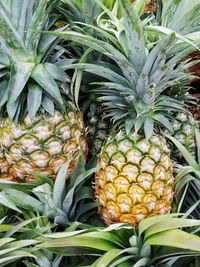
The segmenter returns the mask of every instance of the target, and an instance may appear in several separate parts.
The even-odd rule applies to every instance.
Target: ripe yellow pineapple
[[[134,225],[144,218],[150,216],[169,213],[171,208],[171,203],[173,199],[173,176],[172,163],[170,159],[169,152],[163,137],[158,135],[154,135],[147,141],[143,136],[132,134],[128,135],[124,132],[120,132],[113,138],[109,140],[100,153],[98,165],[102,168],[97,171],[95,187],[97,197],[97,201],[101,203],[99,210],[103,220],[108,225],[115,222],[126,222]]]
[[[0,3],[0,22],[2,47],[0,51],[1,63],[4,75],[1,76],[1,93],[0,107],[2,118],[0,125],[0,178],[20,182],[29,182],[33,180],[33,171],[51,177],[53,180],[61,166],[65,163],[69,156],[73,157],[69,170],[73,167],[76,161],[76,155],[81,148],[86,155],[87,153],[87,147],[82,115],[77,109],[68,96],[68,91],[70,79],[62,67],[67,61],[62,51],[57,52],[57,47],[58,39],[49,35],[32,32],[29,30],[48,30],[51,24],[49,21],[49,14],[52,6],[45,0],[35,1],[30,5],[27,1],[19,0],[17,6],[14,0],[9,1],[3,0]],[[55,31],[62,31],[61,28]],[[24,14],[30,15],[24,17]]]

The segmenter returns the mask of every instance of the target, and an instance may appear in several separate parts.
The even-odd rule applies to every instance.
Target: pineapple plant
[[[70,171],[75,164],[78,152],[81,148],[87,155],[87,147],[84,124],[82,115],[73,102],[73,97],[69,95],[69,87],[71,80],[69,76],[65,73],[64,68],[68,61],[63,52],[62,47],[58,46],[58,38],[39,33],[33,31],[47,30],[53,25],[54,21],[50,16],[50,12],[55,5],[57,1],[35,0],[31,1],[31,4],[26,1],[19,0],[17,6],[14,0],[8,1],[2,0],[0,3],[0,12],[1,16],[0,21],[1,34],[0,43],[1,65],[1,99],[0,108],[1,112],[0,135],[0,178],[18,182],[31,182],[34,178],[32,172],[36,172],[54,179],[60,168],[67,160],[70,156],[74,156],[68,171]],[[64,29],[55,30],[58,32]],[[28,13],[28,17],[23,15]]]
[[[108,225],[115,222],[127,222],[134,225],[147,216],[151,216],[168,213],[170,212],[173,195],[173,176],[172,165],[166,143],[163,137],[155,134],[150,139],[146,140],[143,135],[127,134],[122,132],[109,140],[101,151],[98,164],[102,168],[96,174],[96,178],[95,185],[97,202],[101,203],[99,210],[103,220]]]
[[[181,52],[172,53],[177,38],[175,33],[162,37],[152,49],[145,45],[145,35],[143,24],[133,6],[126,0],[119,0],[122,11],[125,32],[122,43],[116,36],[120,36],[115,32],[111,37],[105,30],[101,32],[105,39],[96,38],[88,33],[80,33],[68,31],[64,33],[53,33],[53,34],[76,42],[80,42],[108,56],[117,63],[109,64],[103,62],[75,64],[68,67],[82,69],[90,73],[97,74],[108,81],[97,83],[101,86],[97,91],[102,95],[99,99],[105,106],[105,110],[118,127],[103,146],[99,158],[98,165],[100,169],[96,173],[95,186],[97,202],[101,204],[99,212],[106,225],[117,222],[127,222],[133,225],[137,224],[145,217],[170,213],[174,193],[173,186],[174,181],[173,174],[173,166],[165,139],[160,130],[161,124],[171,132],[173,129],[169,112],[185,111],[182,101],[171,97],[165,94],[166,90],[190,79],[194,76],[184,72],[188,67],[187,62],[180,62],[181,58],[191,52],[194,47],[186,45]]]
[[[109,132],[112,125],[110,125],[108,119],[104,118],[106,115],[102,106],[97,101],[97,97],[94,92],[94,89],[99,86],[92,85],[91,86],[92,82],[96,82],[96,75],[89,74],[83,75],[85,74],[79,71],[78,73],[74,72],[73,80],[75,87],[80,91],[79,96],[78,102],[84,118],[84,122],[86,129],[88,144],[88,156],[93,157],[97,155]],[[70,0],[66,1],[63,1],[60,3],[58,8],[63,17],[71,27],[73,30],[74,25],[74,21],[82,23],[90,23],[90,25],[94,25],[95,20],[101,13],[101,9],[95,1],[91,0],[75,2],[74,0]],[[97,51],[88,51],[84,45],[75,43],[77,44],[71,44],[70,49],[76,59],[81,62],[90,61],[101,61],[102,59],[109,60]],[[105,3],[105,5],[109,8],[113,7],[114,2],[113,0],[109,1],[100,0]],[[92,10],[88,13],[88,9]]]

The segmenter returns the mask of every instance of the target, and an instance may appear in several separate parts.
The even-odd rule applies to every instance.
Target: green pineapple
[[[188,149],[179,141],[175,138],[169,135],[167,136],[169,139],[180,152],[185,161],[184,166],[180,165],[176,165],[176,200],[177,207],[176,212],[184,212],[190,210],[191,213],[190,218],[199,218],[199,206],[200,205],[196,206],[199,200],[199,187],[200,171],[199,173],[200,165],[200,133],[198,129],[195,129],[195,134],[196,150],[197,150],[195,154]],[[184,194],[183,192],[184,189]]]
[[[166,129],[164,131],[165,134],[169,134],[176,138],[179,142],[184,145],[187,150],[195,156],[197,151],[196,150],[195,129],[199,129],[198,121],[196,119],[190,111],[190,106],[194,104],[194,100],[193,96],[189,94],[189,90],[191,89],[190,83],[188,86],[188,81],[183,82],[185,83],[179,84],[169,90],[168,95],[180,101],[182,101],[189,110],[185,111],[187,112],[182,111],[176,112],[170,112],[169,110],[169,115],[171,116],[172,128],[173,128],[171,132]],[[184,162],[183,156],[182,155],[173,143],[168,140],[168,144],[172,153],[174,160],[180,163],[180,162]]]
[[[100,107],[96,109],[96,112],[88,111],[85,116],[85,126],[89,128],[87,128],[88,132],[87,136],[88,140],[89,152],[90,152],[92,156],[97,155],[105,141],[108,136],[109,130],[109,125],[107,120],[102,117],[106,116],[101,107]]]
[[[59,50],[58,39],[49,35],[29,31],[32,30],[48,30],[54,22],[49,15],[56,2],[52,2],[44,0],[33,0],[29,3],[28,1],[19,0],[17,6],[14,0],[9,1],[3,0],[0,3],[0,13],[1,45],[0,49],[1,59],[1,102],[0,147],[0,178],[20,182],[28,182],[33,180],[32,172],[36,172],[46,175],[54,179],[60,168],[70,156],[75,157],[69,169],[73,167],[76,161],[76,155],[81,148],[86,154],[87,146],[82,115],[68,97],[69,85],[71,81],[69,77],[64,71],[64,67],[69,61],[65,56],[63,50]],[[58,32],[64,30],[58,28]],[[30,14],[25,17],[24,14]]]
[[[198,129],[198,125],[197,123],[191,114],[184,113],[182,112],[177,112],[179,113],[172,114],[172,123],[173,131],[169,132],[171,131],[165,130],[164,133],[166,134],[170,134],[175,138],[182,144],[183,144],[188,151],[194,156],[196,155],[196,148],[195,133],[195,129]],[[182,156],[180,152],[170,143],[173,157],[178,160],[182,158]]]
[[[109,121],[106,117],[106,112],[105,114],[104,108],[97,100],[97,96],[94,95],[93,91],[86,89],[86,92],[83,91],[84,87],[82,87],[82,91],[80,93],[80,106],[82,102],[82,104],[81,109],[84,115],[84,121],[87,133],[88,147],[88,152],[90,156],[96,156],[99,152],[101,148],[108,136],[111,131],[112,127],[112,123],[109,123]],[[89,75],[85,76],[88,78]]]

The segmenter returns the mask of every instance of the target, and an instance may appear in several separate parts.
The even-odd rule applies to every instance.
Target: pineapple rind
[[[46,113],[38,115],[32,119],[27,114],[23,122],[19,123],[16,125],[7,118],[2,121],[0,128],[0,178],[18,182],[30,182],[35,180],[32,173],[36,172],[54,179],[60,168],[69,158],[69,156],[73,155],[73,159],[68,169],[71,170],[75,164],[78,151],[81,149],[87,155],[87,146],[82,115],[74,109],[72,109],[64,114],[58,111],[56,111],[53,117]]]
[[[98,165],[100,169],[96,174],[95,185],[97,202],[101,204],[99,208],[99,212],[106,225],[117,222],[128,223],[132,225],[138,224],[143,218],[156,215],[165,214],[170,212],[174,193],[173,188],[174,177],[173,176],[173,165],[170,159],[168,150],[164,137],[153,135],[148,141],[139,135],[129,135],[120,133],[112,138],[103,146],[100,155]]]

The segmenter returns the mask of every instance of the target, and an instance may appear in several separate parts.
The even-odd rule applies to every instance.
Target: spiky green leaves
[[[49,29],[50,25],[49,20],[49,15],[52,8],[59,1],[55,0],[49,1],[44,0],[38,1],[34,0],[28,1],[19,0],[17,4],[14,0],[8,1],[1,1],[0,6],[1,11],[0,28],[2,29],[0,34],[1,40],[1,50],[0,52],[2,56],[0,64],[1,71],[0,76],[4,79],[8,79],[7,89],[4,83],[1,88],[2,100],[0,104],[2,112],[7,111],[10,118],[16,122],[28,112],[31,117],[35,116],[41,106],[46,107],[47,99],[49,103],[46,111],[52,114],[55,105],[61,110],[64,105],[64,99],[61,93],[60,83],[71,81],[62,68],[55,64],[59,61],[59,57],[51,57],[59,40],[54,36],[46,35],[33,31],[45,29]],[[62,57],[63,50],[59,53]],[[52,59],[54,64],[50,64]],[[61,31],[62,29],[57,30]]]
[[[124,21],[125,27],[125,32],[128,50],[128,54],[127,56],[128,60],[132,63],[136,71],[139,73],[141,72],[143,66],[146,59],[144,35],[143,29],[139,16],[129,1],[125,0],[119,0],[120,4],[122,8],[122,13]]]
[[[27,99],[27,109],[30,116],[32,118],[34,117],[41,106],[43,106],[51,115],[55,104],[61,107],[64,103],[63,98],[61,95],[60,90],[56,81],[56,80],[65,81],[69,81],[68,77],[63,70],[56,66],[52,66],[54,71],[53,75],[51,74],[52,68],[51,69],[52,64],[41,64],[37,65],[33,63],[25,63],[21,62],[14,65],[12,70],[10,81],[7,85],[8,86],[5,90],[4,99],[7,94],[7,99],[3,100],[2,107],[7,101],[7,111],[10,118],[17,121],[20,113],[26,104],[25,100]],[[53,108],[46,108],[47,97],[53,106]],[[32,82],[29,82],[30,78],[34,79],[36,83]]]
[[[173,32],[164,36],[151,48],[145,48],[145,35],[144,26],[138,15],[128,0],[119,0],[123,16],[124,27],[117,25],[115,31],[108,30],[100,22],[102,15],[98,21],[98,27],[91,26],[102,34],[97,38],[85,32],[80,33],[78,32],[67,31],[64,33],[51,33],[63,38],[84,44],[109,57],[117,64],[109,64],[105,62],[86,63],[82,64],[81,63],[68,66],[68,68],[80,69],[100,76],[109,81],[97,84],[101,87],[96,91],[100,95],[99,99],[105,106],[105,110],[117,125],[125,126],[127,132],[143,130],[147,139],[151,136],[156,126],[164,125],[170,132],[172,128],[167,111],[176,111],[185,110],[181,102],[165,95],[165,91],[171,87],[184,84],[191,79],[191,75],[185,73],[185,69],[188,67],[187,62],[179,62],[183,52],[172,57],[171,50],[174,49],[177,39],[177,35]],[[97,1],[114,25],[116,18],[113,13]],[[120,33],[124,31],[124,43],[119,37]],[[112,35],[115,41],[106,34]]]
[[[28,220],[20,222],[15,225],[9,225],[5,222],[5,217],[0,220],[0,250],[1,250],[0,257],[0,265],[2,266],[11,265],[15,262],[25,257],[28,258],[28,257],[35,258],[35,251],[34,246],[40,242],[35,239],[39,234],[39,232],[42,233],[42,224],[40,229],[38,226],[42,219],[38,217],[35,217]],[[32,230],[31,224],[34,225],[37,229]],[[46,229],[49,227],[45,224]],[[49,232],[45,230],[46,233]]]
[[[32,75],[33,79],[37,81],[37,82],[43,89],[47,94],[53,98],[55,102],[57,101],[58,103],[63,104],[63,100],[61,96],[60,91],[55,81],[50,74],[44,64],[38,64],[32,73]]]
[[[183,257],[199,255],[200,247],[200,238],[196,235],[191,234],[178,229],[185,226],[191,227],[200,225],[199,220],[194,220],[179,218],[177,218],[178,214],[169,214],[167,215],[156,216],[145,219],[139,224],[139,230],[137,233],[134,228],[124,224],[114,224],[106,228],[99,229],[93,228],[82,230],[75,230],[75,231],[43,235],[39,240],[44,241],[37,245],[38,248],[47,248],[58,252],[68,252],[69,248],[73,246],[74,255],[80,254],[80,247],[82,250],[82,254],[84,254],[86,249],[89,255],[98,255],[98,259],[95,260],[91,266],[95,267],[100,266],[112,267],[119,266],[162,266],[161,263],[166,263],[173,257],[174,263]],[[190,249],[186,253],[185,249]],[[154,245],[157,248],[154,250]]]
[[[176,31],[180,33],[187,34],[196,31],[198,31],[199,27],[199,12],[200,4],[198,0],[195,0],[191,2],[190,0],[177,1],[169,0],[159,0],[158,3],[162,3],[162,12],[157,15],[157,18],[161,26],[169,27],[171,29]]]
[[[19,97],[23,90],[27,82],[31,75],[31,73],[35,65],[34,63],[26,63],[22,62],[14,65],[9,84],[8,93],[8,99],[7,110],[9,115],[11,119],[13,119],[19,109],[21,104],[19,100]]]
[[[170,85],[172,86],[182,82],[182,78],[185,79],[187,75],[184,72],[184,64],[177,65],[169,59],[167,59],[167,53],[174,44],[175,36],[174,34],[171,35],[166,37],[157,44],[150,52],[145,62],[140,75],[132,75],[132,79],[123,76],[123,66],[118,62],[119,67],[105,63],[103,68],[102,63],[90,64],[75,64],[68,67],[71,68],[79,68],[91,73],[96,73],[100,76],[105,78],[110,81],[108,82],[97,83],[101,86],[96,92],[101,95],[99,99],[105,106],[109,116],[113,118],[113,121],[124,125],[124,120],[127,133],[134,129],[136,132],[144,128],[145,136],[148,138],[153,134],[154,124],[163,124],[168,130],[172,131],[172,126],[168,117],[167,112],[170,110],[175,111],[184,110],[181,103],[177,100],[171,98],[163,94],[163,91],[167,89]],[[165,43],[166,45],[165,49],[162,48]]]

